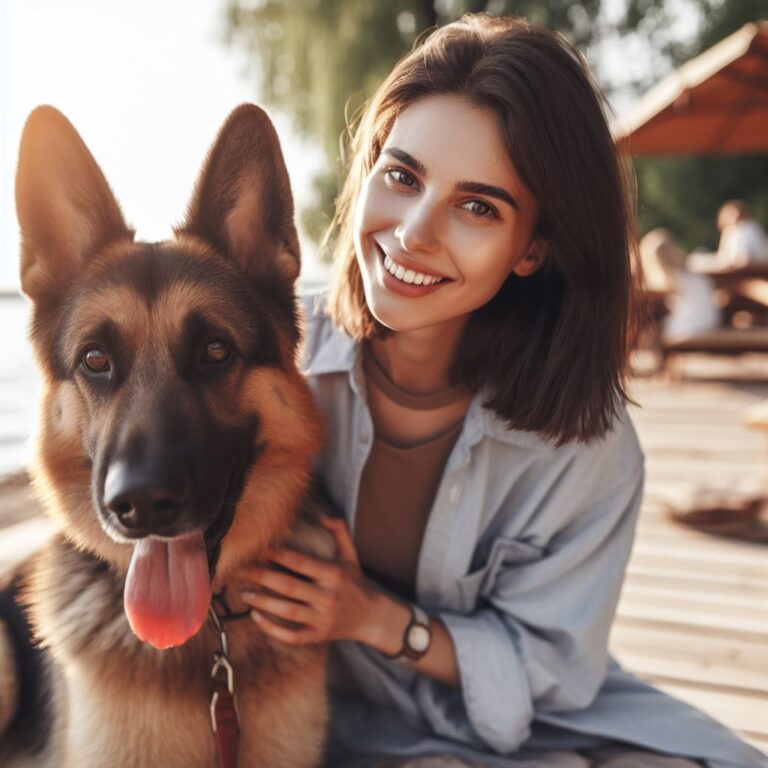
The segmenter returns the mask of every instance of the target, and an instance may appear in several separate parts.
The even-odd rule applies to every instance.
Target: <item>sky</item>
[[[134,0],[130,3],[111,0],[0,0],[0,290],[18,288],[18,234],[13,197],[16,158],[23,124],[30,111],[39,104],[53,104],[70,119],[99,163],[129,222],[136,227],[138,240],[161,240],[171,236],[171,227],[181,220],[206,151],[230,110],[240,103],[259,99],[253,74],[245,76],[246,62],[241,50],[228,48],[221,42],[223,0]],[[311,202],[310,178],[324,163],[319,149],[295,138],[285,115],[273,115],[285,154],[298,207]],[[305,261],[309,261],[312,249],[304,246]]]
[[[181,220],[202,160],[220,125],[234,106],[244,101],[258,101],[256,79],[242,49],[224,46],[222,31],[225,0],[0,0],[0,290],[18,290],[18,234],[13,197],[16,157],[24,121],[34,107],[45,102],[59,108],[76,127],[103,170],[129,223],[136,228],[139,240],[160,240],[171,236],[171,227]],[[282,144],[298,210],[312,202],[310,180],[325,162],[319,148],[298,139],[292,132],[289,117],[272,112]],[[615,87],[642,72],[655,52],[640,38],[620,40],[609,36],[597,50],[587,52],[590,61]],[[313,265],[313,248],[305,239],[303,250],[305,273],[322,277],[325,271]],[[680,6],[676,24],[693,29],[688,0],[668,0]],[[625,0],[603,0],[606,21],[619,14]],[[619,114],[627,102],[613,103]]]

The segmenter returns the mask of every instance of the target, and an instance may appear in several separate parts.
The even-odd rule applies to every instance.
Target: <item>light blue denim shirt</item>
[[[417,602],[445,624],[455,648],[462,687],[454,689],[387,659],[369,647],[348,641],[335,644],[331,670],[333,702],[328,765],[337,768],[370,765],[373,760],[439,752],[463,755],[499,766],[514,766],[508,756],[536,749],[576,749],[614,740],[709,761],[712,766],[767,766],[765,758],[700,712],[637,681],[608,656],[607,645],[642,497],[645,460],[629,416],[622,410],[609,433],[600,440],[557,447],[536,434],[508,429],[477,397],[471,403],[460,434],[449,457],[427,523],[418,560],[415,590]],[[354,533],[359,481],[372,444],[373,426],[366,400],[360,345],[334,326],[325,313],[326,294],[316,293],[301,297],[306,322],[303,369],[327,421],[327,440],[317,467],[333,500]]]

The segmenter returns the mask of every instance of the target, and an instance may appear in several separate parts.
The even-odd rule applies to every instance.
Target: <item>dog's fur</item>
[[[262,562],[270,548],[280,542],[329,560],[335,555],[331,537],[316,522],[321,511],[309,492],[312,460],[321,445],[321,423],[309,390],[296,365],[300,331],[294,289],[300,261],[291,194],[277,136],[267,116],[254,105],[242,105],[228,117],[204,164],[183,225],[169,243],[136,243],[99,168],[73,126],[53,107],[40,107],[30,115],[22,137],[17,178],[17,207],[22,236],[22,288],[33,303],[31,337],[45,384],[34,472],[35,485],[59,529],[45,549],[24,565],[2,596],[0,633],[0,765],[66,768],[209,767],[217,764],[209,714],[209,677],[218,638],[206,624],[182,646],[158,651],[133,635],[123,609],[123,590],[132,549],[131,535],[105,501],[105,477],[119,464],[128,475],[148,473],[162,485],[180,474],[187,495],[177,518],[158,532],[167,537],[203,528],[214,590],[234,594],[243,564]],[[327,717],[324,649],[319,646],[292,647],[270,641],[247,619],[227,625],[241,721],[240,766],[301,768],[319,763]],[[95,343],[109,356],[110,371],[94,374],[84,367],[83,354]],[[205,357],[211,338],[224,339],[232,351],[223,364]]]

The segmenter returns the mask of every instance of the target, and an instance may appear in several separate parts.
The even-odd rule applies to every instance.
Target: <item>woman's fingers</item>
[[[276,570],[268,568],[251,568],[246,571],[247,578],[260,586],[289,599],[307,604],[313,604],[322,594],[322,590],[315,584],[298,577]]]
[[[298,629],[289,629],[277,623],[268,616],[252,610],[251,615],[253,620],[264,634],[287,645],[297,646],[320,642],[314,630],[310,628]]]
[[[314,609],[304,604],[260,593],[247,591],[242,593],[242,598],[245,603],[261,614],[265,612],[274,616],[303,625],[310,625],[315,617]]]
[[[317,559],[290,549],[283,548],[270,554],[270,560],[297,573],[312,579],[319,585],[328,589],[334,589],[339,586],[340,575],[338,566],[334,563]]]

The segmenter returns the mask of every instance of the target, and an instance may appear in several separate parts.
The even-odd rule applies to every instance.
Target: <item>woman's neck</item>
[[[373,339],[370,343],[374,355],[389,377],[398,387],[417,394],[441,391],[450,387],[450,372],[453,365],[461,336],[467,321],[467,317],[460,317],[452,321],[414,330],[394,332],[384,339]]]

